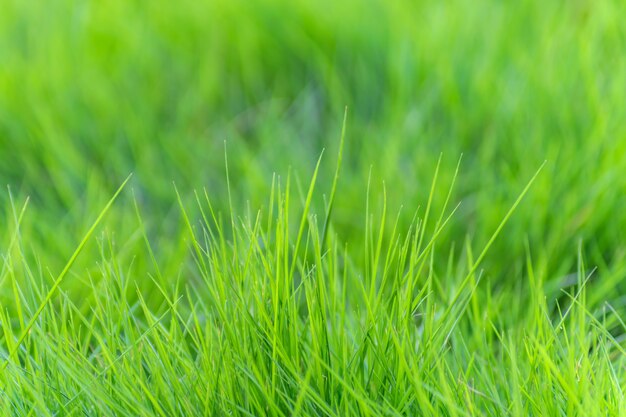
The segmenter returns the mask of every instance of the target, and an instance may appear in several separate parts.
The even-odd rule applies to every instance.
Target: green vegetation
[[[455,0],[449,2],[377,1],[127,1],[82,2],[53,0],[44,5],[18,0],[0,0],[0,184],[0,265],[0,416],[172,416],[176,415],[369,416],[609,416],[626,414],[626,297],[626,24],[626,3],[617,0],[508,2]]]

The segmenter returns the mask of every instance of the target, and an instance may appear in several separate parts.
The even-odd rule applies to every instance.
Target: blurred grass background
[[[534,1],[509,2],[456,0],[448,2],[380,1],[163,1],[106,0],[102,2],[55,0],[42,4],[13,0],[0,0],[0,184],[9,184],[18,205],[31,196],[21,233],[42,269],[59,270],[96,214],[129,172],[136,173],[131,185],[166,275],[176,277],[187,253],[173,181],[193,214],[193,190],[205,187],[221,211],[227,210],[224,151],[226,145],[234,201],[238,214],[268,201],[273,172],[284,178],[289,170],[305,188],[320,152],[326,149],[321,172],[322,191],[329,193],[345,105],[349,108],[345,157],[335,207],[334,228],[355,247],[363,233],[365,196],[370,169],[372,206],[380,208],[384,180],[391,214],[401,209],[400,226],[407,228],[417,207],[425,204],[439,155],[443,153],[440,190],[435,194],[435,209],[442,204],[459,157],[463,154],[460,176],[452,198],[463,205],[442,241],[462,247],[467,235],[478,248],[489,237],[516,196],[545,159],[549,162],[484,263],[494,287],[508,288],[519,284],[527,240],[539,269],[558,289],[566,275],[574,271],[579,240],[590,264],[615,277],[626,272],[624,233],[626,226],[626,3],[618,0]],[[128,190],[107,218],[107,228],[122,255],[140,271],[149,270],[132,205],[133,194]],[[0,191],[4,248],[14,227],[8,191]],[[598,285],[597,300],[622,291]],[[82,265],[93,266],[93,259],[86,256]]]

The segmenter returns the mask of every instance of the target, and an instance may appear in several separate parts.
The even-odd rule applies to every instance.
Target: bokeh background
[[[384,182],[391,222],[400,210],[400,230],[407,229],[415,210],[426,203],[438,158],[442,155],[434,211],[443,204],[459,158],[463,156],[452,200],[462,205],[438,245],[463,247],[466,239],[479,250],[533,174],[546,159],[547,164],[483,264],[494,289],[519,285],[529,247],[534,262],[555,295],[576,268],[579,243],[589,265],[598,267],[601,277],[625,274],[626,179],[626,3],[618,0],[533,1],[454,0],[449,2],[395,1],[239,1],[51,1],[44,3],[6,0],[0,1],[0,183],[9,185],[18,211],[28,195],[31,199],[21,228],[29,254],[44,273],[60,269],[104,203],[129,173],[135,173],[131,183],[106,219],[104,233],[114,241],[118,256],[142,271],[150,270],[133,205],[135,198],[166,276],[178,277],[189,257],[174,184],[193,219],[196,213],[193,190],[206,188],[218,210],[228,211],[224,155],[227,151],[232,195],[238,216],[267,204],[274,173],[284,179],[288,173],[305,191],[319,154],[325,149],[315,207],[323,211],[323,194],[330,192],[344,111],[348,107],[346,146],[334,213],[334,230],[355,246],[363,233],[368,177],[372,212],[380,214]],[[5,247],[15,226],[9,192],[4,187],[0,193],[0,231]],[[594,297],[600,300],[621,291],[596,279]],[[76,270],[94,265],[88,256]],[[95,253],[103,249],[91,244],[86,250]]]

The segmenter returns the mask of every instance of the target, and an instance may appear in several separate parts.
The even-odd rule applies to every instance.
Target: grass
[[[487,0],[440,3],[363,1],[153,1],[143,4],[119,0],[96,3],[53,0],[44,8],[29,2],[0,0],[0,183],[9,185],[0,192],[0,414],[25,416],[320,415],[439,415],[443,416],[624,415],[625,275],[626,108],[623,102],[626,80],[626,8],[618,0],[501,3]]]

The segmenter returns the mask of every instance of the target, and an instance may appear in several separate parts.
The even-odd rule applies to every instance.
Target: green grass
[[[625,337],[626,209],[626,6],[620,0],[510,2],[453,0],[449,2],[377,1],[131,1],[81,2],[54,0],[43,6],[32,2],[0,0],[0,185],[0,260],[0,415],[37,416],[307,415],[586,416],[626,414]]]

